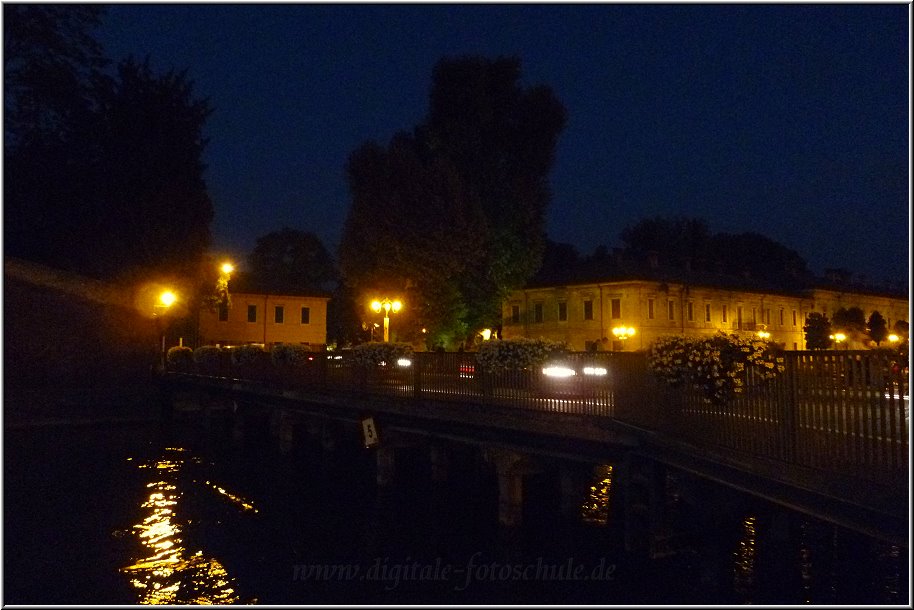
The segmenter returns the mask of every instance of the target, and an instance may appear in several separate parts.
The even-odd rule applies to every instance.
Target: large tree
[[[889,334],[887,322],[880,312],[876,311],[873,311],[867,321],[867,332],[869,336],[876,344],[878,346],[887,338]]]
[[[807,317],[803,328],[806,342],[806,348],[810,350],[821,350],[830,348],[833,341],[830,337],[831,333],[831,324],[826,315],[818,312],[812,312]]]
[[[353,200],[340,248],[341,270],[356,294],[362,289],[410,290],[415,310],[414,325],[457,337],[459,333],[500,324],[500,303],[508,290],[522,285],[540,265],[545,239],[545,213],[550,197],[547,177],[552,164],[557,138],[565,123],[565,110],[547,87],[521,87],[519,59],[463,57],[441,60],[434,69],[429,111],[425,122],[414,129],[413,134],[398,133],[387,147],[368,142],[351,154],[347,169]]]
[[[5,49],[13,55],[5,67],[5,107],[9,112],[5,126],[4,210],[7,253],[96,277],[114,277],[131,271],[192,273],[209,241],[209,225],[214,214],[203,178],[204,124],[211,110],[207,101],[195,97],[192,84],[183,72],[154,73],[148,62],[122,61],[111,74],[100,70],[105,63],[90,33],[101,13],[93,9],[16,4],[15,9],[5,5]]]
[[[314,233],[301,231],[285,227],[280,230],[272,232],[258,238],[254,249],[248,257],[251,278],[256,280],[257,285],[271,292],[292,291],[290,292],[309,291],[323,292],[332,290],[337,279],[336,267],[332,257],[322,242]]]

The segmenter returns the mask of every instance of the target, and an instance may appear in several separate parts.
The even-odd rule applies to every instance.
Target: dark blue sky
[[[908,279],[910,246],[909,131],[909,5],[410,5],[295,5],[126,4],[110,7],[99,36],[112,58],[149,55],[156,68],[187,68],[198,95],[208,97],[216,110],[208,122],[207,183],[215,206],[214,247],[241,260],[252,250],[257,237],[285,226],[316,232],[334,253],[350,201],[344,170],[349,153],[368,138],[386,143],[397,130],[409,130],[424,118],[432,68],[440,57],[462,54],[520,56],[526,85],[549,84],[568,110],[568,125],[560,140],[552,180],[554,195],[548,218],[548,235],[588,255],[597,245],[617,246],[620,230],[648,216],[704,217],[713,231],[762,233],[799,252],[816,272],[840,266],[876,279]]]

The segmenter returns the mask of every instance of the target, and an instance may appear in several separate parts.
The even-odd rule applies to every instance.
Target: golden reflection
[[[612,483],[613,465],[599,465],[594,470],[594,479],[589,491],[589,495],[581,507],[581,516],[583,521],[600,525],[606,525],[609,517],[609,499]]]
[[[131,565],[121,568],[122,572],[130,574],[130,583],[137,589],[140,604],[201,604],[206,605],[239,603],[239,598],[234,589],[234,582],[218,560],[204,557],[201,550],[191,554],[182,544],[181,526],[175,519],[175,513],[181,494],[173,482],[159,480],[145,484],[150,494],[140,506],[148,512],[141,522],[133,526],[133,531],[149,555],[135,560]],[[171,460],[164,459],[150,464],[140,464],[138,468],[150,468],[158,472],[177,473],[183,464],[183,459]],[[183,448],[167,448],[168,452],[184,452]]]
[[[735,561],[734,582],[734,590],[743,596],[745,603],[751,603],[751,596],[755,577],[756,541],[757,537],[756,524],[756,516],[745,516],[743,523],[743,532],[737,548],[734,554]]]
[[[239,506],[244,510],[250,510],[255,513],[259,512],[250,502],[230,493],[223,488],[216,485],[207,480],[205,484],[224,496],[235,504]]]

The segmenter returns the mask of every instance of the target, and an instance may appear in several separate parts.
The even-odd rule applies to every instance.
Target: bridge
[[[661,536],[665,472],[671,470],[738,490],[902,546],[907,546],[909,481],[909,405],[907,372],[882,351],[785,352],[785,372],[768,381],[746,373],[743,391],[724,401],[712,401],[698,387],[668,385],[649,372],[645,354],[635,352],[569,353],[564,376],[546,376],[541,370],[479,371],[473,353],[416,353],[404,362],[362,366],[349,353],[316,353],[304,366],[277,368],[265,352],[262,360],[237,367],[225,356],[220,363],[166,371],[162,386],[170,405],[177,397],[190,395],[228,405],[256,405],[270,412],[277,435],[288,440],[296,425],[313,429],[327,421],[344,422],[351,438],[361,440],[362,424],[368,417],[381,436],[377,447],[379,484],[392,476],[394,439],[413,435],[475,443],[494,455],[501,493],[499,519],[508,526],[520,520],[522,477],[533,455],[622,465],[626,519],[646,521],[647,544]],[[570,374],[568,370],[582,371],[586,366],[600,375]]]

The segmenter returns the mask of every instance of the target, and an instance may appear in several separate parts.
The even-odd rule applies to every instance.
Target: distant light
[[[485,341],[491,340],[490,339],[492,334],[492,330],[488,328],[484,328],[480,333]]]
[[[161,304],[166,307],[170,307],[176,300],[176,296],[173,292],[169,291],[165,291],[160,295],[159,300]]]
[[[898,335],[894,334],[890,334],[887,338],[890,342],[894,343],[899,341],[900,339]]]
[[[234,271],[234,267],[231,263],[227,262],[221,265],[220,269],[221,269],[222,273],[226,274],[230,274]]]
[[[761,330],[757,332],[758,336],[763,339],[766,339],[770,337],[770,333],[766,331],[762,330]]]
[[[542,371],[545,376],[563,378],[571,377],[576,375],[574,369],[564,366],[550,366],[542,368]]]
[[[403,367],[407,367],[411,366],[412,363],[410,359],[406,358],[399,358],[397,361],[398,366]]]
[[[606,368],[602,367],[584,367],[583,370],[584,375],[601,376],[605,376],[608,372]]]
[[[392,312],[396,313],[401,309],[402,305],[401,301],[397,300],[396,300],[392,302],[391,306]]]
[[[371,302],[371,309],[378,313],[380,312],[382,308],[382,304],[380,301],[376,300]]]

